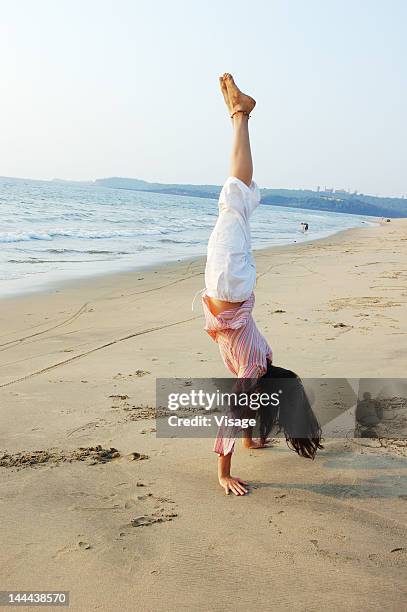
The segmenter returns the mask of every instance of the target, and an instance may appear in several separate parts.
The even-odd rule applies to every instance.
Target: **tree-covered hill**
[[[407,199],[402,198],[380,197],[361,194],[354,194],[343,191],[330,192],[306,190],[282,189],[261,189],[262,203],[271,205],[363,215],[393,217],[407,217]],[[196,197],[211,198],[218,198],[221,187],[216,185],[165,184],[149,182],[137,179],[116,177],[97,179],[94,184],[107,187]]]

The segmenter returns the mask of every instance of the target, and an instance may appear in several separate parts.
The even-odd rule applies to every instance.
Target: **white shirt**
[[[250,219],[251,215],[260,202],[260,193],[256,183],[252,182],[249,187],[239,179],[234,177],[229,177],[223,187],[219,199],[219,216],[208,243],[207,260],[205,271],[206,294],[211,297],[230,302],[242,302],[249,298],[254,289],[256,281],[256,269],[251,250]]]

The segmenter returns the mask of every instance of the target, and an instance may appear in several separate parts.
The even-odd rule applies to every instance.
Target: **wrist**
[[[226,477],[230,477],[231,461],[232,454],[227,455],[223,455],[219,456],[218,461],[218,476],[219,480]]]

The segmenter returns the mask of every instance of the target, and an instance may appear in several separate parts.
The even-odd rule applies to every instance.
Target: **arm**
[[[218,477],[219,483],[224,489],[227,496],[231,490],[236,495],[243,495],[248,492],[243,485],[247,485],[248,484],[239,478],[235,478],[231,476],[231,465],[236,436],[239,430],[238,428],[221,426],[218,431],[217,437],[215,441],[214,450],[218,456]]]
[[[231,473],[231,468],[232,454],[234,453],[230,453],[227,455],[220,455],[218,459],[218,477],[220,485],[224,488],[226,496],[230,491],[237,495],[244,495],[249,491],[242,485],[247,485],[247,483],[237,477],[232,477],[230,471]]]

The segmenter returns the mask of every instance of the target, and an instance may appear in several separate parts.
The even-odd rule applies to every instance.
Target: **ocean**
[[[127,270],[139,270],[145,267],[205,255],[208,238],[217,218],[217,200],[160,194],[69,183],[0,178],[0,297],[46,289],[54,282]],[[252,239],[253,249],[304,241],[324,237],[344,229],[373,223],[372,219],[360,216],[263,205],[258,208],[252,218]],[[301,221],[309,223],[309,232],[305,235],[300,228]]]

